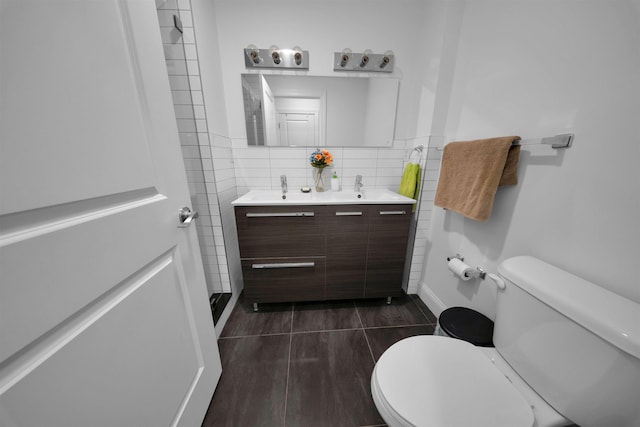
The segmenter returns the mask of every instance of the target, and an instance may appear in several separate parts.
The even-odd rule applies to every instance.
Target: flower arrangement
[[[309,159],[312,167],[321,169],[331,165],[332,159],[332,155],[329,151],[322,149],[317,148],[311,155]]]

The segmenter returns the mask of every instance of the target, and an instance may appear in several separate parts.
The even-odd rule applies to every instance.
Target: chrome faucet
[[[284,174],[280,176],[280,179],[281,187],[283,195],[288,192],[287,180],[286,175],[284,175]]]
[[[356,175],[354,188],[354,192],[358,193],[363,185],[362,182],[362,175]]]

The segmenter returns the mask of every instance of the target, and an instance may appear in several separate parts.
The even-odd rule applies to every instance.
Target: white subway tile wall
[[[158,17],[178,130],[191,198],[192,208],[199,212],[199,218],[196,223],[207,286],[209,294],[231,291],[222,229],[222,225],[213,162],[200,81],[196,47],[194,42],[190,1],[166,0],[156,0]],[[183,26],[182,35],[174,26],[174,15],[179,16]]]
[[[233,158],[239,195],[253,189],[261,189],[276,190],[280,188],[280,175],[286,174],[290,191],[305,186],[313,186],[313,169],[309,163],[309,157],[315,148],[285,147],[248,147],[246,139],[235,139],[232,143]],[[394,141],[394,148],[346,148],[338,147],[328,148],[334,159],[333,165],[325,170],[327,184],[334,171],[340,180],[342,190],[354,185],[356,175],[362,175],[364,188],[385,188],[396,191],[399,186],[407,152],[407,141]]]
[[[438,177],[442,152],[435,147],[442,147],[442,138],[436,137],[432,137],[427,140],[414,143],[414,145],[423,145],[425,148],[423,155],[426,159],[422,172],[423,176],[417,224],[416,228],[413,251],[407,289],[408,294],[417,293],[423,274],[425,257],[427,253],[429,245],[428,238],[430,229],[432,212],[434,207],[433,203],[435,192],[436,184]]]

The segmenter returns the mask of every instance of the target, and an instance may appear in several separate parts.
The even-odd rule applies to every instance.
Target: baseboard
[[[438,317],[447,307],[433,292],[425,283],[420,283],[418,291],[418,295],[427,306],[432,312],[432,313]]]
[[[419,283],[416,284],[410,285],[408,285],[406,292],[408,294],[417,294],[419,291]]]
[[[231,297],[215,325],[215,329],[216,337],[219,337],[238,299],[240,292],[234,292]]]

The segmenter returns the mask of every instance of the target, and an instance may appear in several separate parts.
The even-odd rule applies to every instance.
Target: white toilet
[[[507,286],[498,292],[495,325],[493,337],[496,348],[481,348],[457,339],[438,336],[418,336],[405,339],[393,345],[380,357],[373,372],[371,384],[373,398],[379,412],[390,427],[407,426],[434,427],[517,427],[522,426],[551,427],[577,424],[581,427],[640,427],[640,305],[532,257],[523,256],[506,259],[498,268]]]

